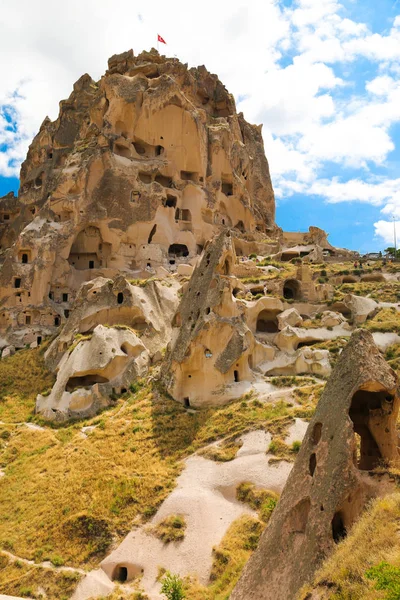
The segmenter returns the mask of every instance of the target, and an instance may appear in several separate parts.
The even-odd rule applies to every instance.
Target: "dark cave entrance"
[[[295,279],[288,279],[284,284],[283,291],[283,295],[285,299],[291,299],[296,300],[300,299],[300,282]]]
[[[393,397],[385,391],[376,392],[364,390],[358,390],[353,396],[349,412],[349,415],[353,423],[354,432],[359,436],[359,454],[356,450],[357,465],[360,470],[373,470],[380,464],[383,458],[380,449],[369,428],[370,413],[381,409],[384,401],[389,403],[393,403]],[[384,433],[385,428],[381,429]]]

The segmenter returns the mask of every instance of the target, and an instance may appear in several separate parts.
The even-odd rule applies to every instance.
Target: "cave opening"
[[[148,244],[151,244],[152,242],[152,240],[155,234],[157,229],[157,225],[155,224],[152,228],[148,238]]]
[[[285,281],[283,289],[283,295],[285,299],[291,299],[296,300],[300,299],[300,284],[298,280],[294,279],[290,279],[286,281]]]
[[[354,433],[359,435],[359,453],[357,457],[357,465],[360,470],[372,470],[379,466],[384,457],[382,455],[379,447],[369,427],[371,416],[382,408],[383,401],[390,404],[393,402],[393,397],[384,390],[378,391],[358,390],[353,396],[349,412],[353,425]],[[382,427],[382,433],[389,433],[389,429]],[[355,441],[355,453],[357,456],[357,444]]]
[[[189,256],[189,251],[186,245],[182,244],[171,244],[168,250],[168,254],[170,257],[174,257],[178,258],[185,257]]]
[[[336,512],[332,520],[332,536],[335,543],[338,543],[346,537],[347,533],[346,527],[345,527],[343,519],[341,512]]]
[[[276,314],[268,310],[264,310],[259,313],[257,320],[256,327],[256,332],[265,333],[276,333],[279,331],[278,324],[278,320]]]
[[[70,377],[67,383],[65,388],[67,392],[73,392],[75,389],[80,388],[90,387],[98,383],[108,383],[109,379],[103,376],[96,374],[89,374],[82,376],[76,376]]]
[[[128,580],[128,571],[127,567],[123,566],[117,566],[115,569],[112,580],[122,583],[129,581]]]

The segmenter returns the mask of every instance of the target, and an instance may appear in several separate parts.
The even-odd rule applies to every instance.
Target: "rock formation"
[[[378,467],[390,463],[397,467],[399,463],[398,438],[396,424],[399,407],[398,382],[396,376],[377,349],[369,332],[357,329],[343,352],[329,380],[309,426],[297,459],[269,525],[261,537],[257,550],[251,558],[231,596],[231,600],[281,600],[294,599],[302,586],[309,581],[322,561],[346,534],[360,514],[369,499],[386,491],[389,484],[387,476],[373,472]]]
[[[264,153],[260,127],[250,125],[236,112],[233,98],[218,79],[203,67],[189,69],[178,60],[162,57],[154,50],[135,57],[132,51],[111,57],[107,73],[96,83],[87,73],[77,81],[70,97],[60,103],[59,117],[53,122],[46,118],[32,143],[22,168],[19,197],[10,194],[0,200],[1,239],[0,322],[4,345],[10,344],[21,347],[53,334],[68,316],[80,285],[97,277],[115,277],[119,272],[130,278],[147,278],[161,266],[173,271],[181,262],[195,264],[207,240],[224,227],[231,227],[240,253],[269,247],[262,241],[277,230],[274,221],[275,204],[268,166]]]
[[[166,286],[160,282],[150,281],[143,287],[131,285],[123,276],[117,276],[113,281],[99,277],[83,285],[77,296],[72,314],[46,353],[47,364],[57,372],[57,380],[50,394],[37,398],[36,411],[48,419],[60,421],[70,418],[85,417],[96,413],[100,408],[108,405],[117,394],[124,393],[132,382],[147,373],[148,366],[161,360],[161,352],[171,338],[171,322],[178,303],[178,284]]]
[[[274,223],[274,197],[260,127],[250,125],[236,111],[233,98],[218,79],[203,67],[190,68],[153,50],[135,57],[132,51],[111,57],[106,74],[97,83],[86,74],[77,81],[69,99],[61,102],[59,117],[53,122],[46,118],[32,143],[22,168],[19,197],[9,194],[0,200],[0,346],[3,358],[28,345],[34,347],[53,336],[44,358],[57,377],[51,393],[37,397],[36,411],[51,420],[88,417],[110,403],[154,364],[162,362],[162,379],[171,396],[188,406],[219,404],[241,396],[266,374],[330,374],[328,350],[303,347],[344,333],[340,327],[332,335],[322,330],[302,329],[304,310],[314,312],[333,297],[333,285],[318,281],[310,266],[300,263],[291,277],[260,279],[275,269],[272,265],[261,267],[247,255],[289,257],[287,249],[303,243],[309,250],[290,255],[310,259],[336,255],[323,230],[311,227],[306,235],[281,232]],[[357,323],[371,315],[376,303],[351,296],[339,306],[339,321],[350,315]]]
[[[245,321],[243,304],[232,296],[233,283],[231,277],[235,258],[231,235],[222,232],[215,241],[206,246],[203,258],[193,274],[174,318],[175,334],[163,367],[163,378],[167,389],[174,398],[183,402],[187,406],[197,406],[225,401],[231,396],[228,388],[244,380],[251,381],[252,352],[255,344],[253,336]],[[233,397],[239,394],[233,390]]]

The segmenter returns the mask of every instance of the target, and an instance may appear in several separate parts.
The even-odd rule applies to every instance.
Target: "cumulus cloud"
[[[394,225],[393,221],[380,220],[374,224],[375,230],[375,236],[382,238],[385,243],[390,247],[394,247]],[[397,235],[400,234],[400,229],[399,224],[397,224],[396,239],[396,243],[398,248],[398,239]]]
[[[159,49],[193,66],[203,64],[216,73],[238,100],[238,107],[250,121],[263,124],[264,141],[277,196],[309,195],[331,203],[356,201],[382,207],[383,214],[400,216],[400,180],[382,174],[382,168],[395,147],[392,126],[400,120],[400,84],[398,76],[400,52],[400,16],[395,18],[385,33],[372,32],[366,23],[349,18],[342,0],[293,0],[289,6],[287,0],[238,0],[202,1],[202,10],[193,13],[192,5],[182,0],[155,0],[138,8],[132,0],[120,0],[111,11],[109,0],[69,0],[67,9],[60,13],[59,5],[49,0],[40,0],[40,11],[31,0],[3,3],[1,18],[3,24],[0,51],[5,60],[0,62],[0,176],[16,175],[32,138],[46,115],[57,118],[59,101],[70,94],[73,84],[85,71],[97,80],[106,69],[108,57],[132,47],[136,53],[156,45],[156,36],[159,32],[169,44]],[[348,168],[361,172],[357,177],[345,177]],[[385,225],[378,225],[375,233],[384,239]],[[335,177],[326,177],[326,164],[337,173]]]

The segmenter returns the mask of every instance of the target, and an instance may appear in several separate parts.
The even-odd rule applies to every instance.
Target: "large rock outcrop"
[[[355,522],[369,499],[387,491],[388,477],[373,470],[388,463],[399,465],[398,437],[396,425],[399,406],[398,381],[394,372],[385,361],[374,344],[371,334],[364,330],[357,330],[344,350],[327,385],[308,428],[299,454],[271,520],[231,596],[231,600],[294,600],[301,587],[311,579],[316,569]]]
[[[274,196],[260,128],[249,124],[236,112],[234,100],[217,77],[202,67],[189,69],[177,59],[163,57],[154,50],[135,56],[132,51],[111,57],[107,73],[96,83],[87,73],[77,81],[69,98],[61,102],[59,117],[53,122],[46,118],[31,145],[21,169],[21,183],[18,199],[11,194],[0,200],[1,229],[0,327],[7,341],[21,347],[36,341],[37,337],[54,333],[73,306],[73,301],[81,284],[99,276],[110,278],[121,272],[130,278],[147,277],[158,267],[174,268],[182,262],[195,264],[207,240],[223,228],[230,227],[240,248],[257,248],[267,236],[276,233]]]

